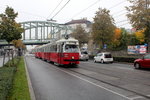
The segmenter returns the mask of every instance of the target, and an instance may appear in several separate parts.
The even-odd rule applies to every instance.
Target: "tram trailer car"
[[[73,38],[69,38],[67,39],[61,39],[57,41],[50,43],[47,44],[40,47],[35,48],[34,51],[35,57],[40,58],[44,60],[56,63],[59,65],[75,65],[79,64],[79,44],[78,40],[77,40]]]
[[[33,51],[34,54],[36,58],[38,58],[42,59],[42,56],[41,47],[36,47]]]

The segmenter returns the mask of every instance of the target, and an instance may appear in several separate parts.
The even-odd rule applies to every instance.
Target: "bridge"
[[[72,29],[70,29],[72,28],[63,24],[60,24],[48,21],[28,21],[26,22],[22,22],[20,23],[22,27],[22,29],[23,27],[25,31],[22,34],[22,39],[24,44],[27,45],[35,45],[48,43],[54,39],[58,39],[62,37],[63,35],[68,34],[70,33]],[[8,45],[6,41],[4,41],[0,43],[0,46],[4,46]]]

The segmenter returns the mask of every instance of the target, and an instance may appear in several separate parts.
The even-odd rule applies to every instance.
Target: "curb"
[[[31,80],[29,76],[29,73],[26,62],[25,58],[24,56],[24,60],[26,73],[28,84],[30,94],[31,100],[36,100],[34,91],[32,85]]]

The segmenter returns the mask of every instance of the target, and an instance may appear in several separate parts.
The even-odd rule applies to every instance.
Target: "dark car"
[[[141,59],[136,59],[134,62],[134,66],[136,69],[143,68],[150,68],[150,54],[148,54],[144,55]]]

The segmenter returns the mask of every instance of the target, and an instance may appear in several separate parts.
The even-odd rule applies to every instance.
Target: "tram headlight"
[[[72,56],[72,59],[74,59],[74,56]]]

